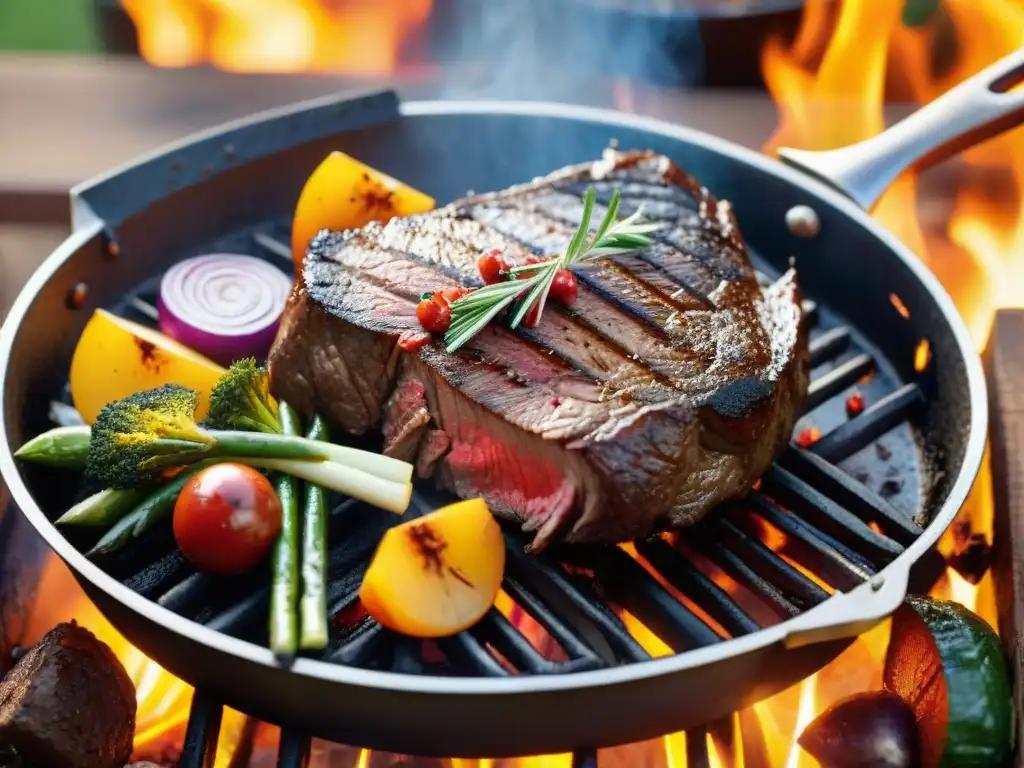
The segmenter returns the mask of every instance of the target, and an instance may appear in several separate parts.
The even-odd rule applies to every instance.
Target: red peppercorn
[[[416,310],[417,318],[424,329],[431,333],[443,333],[448,330],[451,319],[451,309],[447,302],[437,294],[430,298],[421,300],[418,304]]]
[[[507,264],[502,257],[502,252],[498,249],[492,249],[479,257],[477,261],[477,267],[483,281],[487,284],[492,284],[504,281],[507,277],[504,273],[507,268]]]
[[[796,440],[797,445],[803,448],[807,448],[822,437],[821,431],[816,427],[808,427],[800,432]]]
[[[555,299],[565,305],[571,305],[575,302],[577,295],[577,281],[575,275],[571,272],[565,269],[561,269],[556,272],[551,286],[550,293]]]
[[[853,418],[862,412],[865,406],[865,401],[863,395],[859,392],[855,392],[850,395],[846,402],[846,411],[849,418]]]

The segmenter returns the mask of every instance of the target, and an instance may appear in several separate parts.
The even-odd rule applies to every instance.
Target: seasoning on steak
[[[482,495],[493,510],[534,532],[534,551],[554,541],[619,541],[696,521],[718,502],[745,493],[788,440],[808,385],[808,355],[795,273],[791,269],[770,287],[760,287],[729,204],[718,200],[665,157],[648,152],[609,152],[600,161],[567,168],[504,191],[465,198],[442,209],[342,233],[321,232],[310,245],[303,276],[290,298],[270,360],[274,392],[307,413],[318,411],[355,435],[379,426],[385,435],[385,452],[416,463],[417,471],[463,497]],[[479,254],[496,247],[510,263],[562,253],[581,219],[581,195],[590,185],[598,194],[593,220],[599,221],[616,187],[622,192],[621,216],[643,205],[645,217],[665,225],[646,250],[602,259],[577,268],[579,295],[571,308],[548,302],[539,327],[513,330],[495,321],[452,355],[438,336],[412,353],[397,348],[400,335],[421,332],[414,310],[421,292],[482,284],[475,264]]]
[[[135,728],[136,700],[134,687],[123,667],[110,649],[87,630],[73,623],[58,625],[24,656],[0,683],[0,745],[15,752],[24,765],[51,768],[123,768],[130,758]]]

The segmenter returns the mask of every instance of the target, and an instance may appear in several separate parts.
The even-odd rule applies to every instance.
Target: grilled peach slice
[[[78,340],[70,368],[70,387],[74,405],[86,422],[91,424],[104,405],[137,392],[171,383],[183,385],[198,391],[201,397],[196,419],[205,417],[210,390],[226,369],[160,332],[97,309]]]
[[[363,606],[381,625],[408,636],[430,638],[450,636],[473,625],[481,619],[493,605],[502,581],[505,559],[504,543],[500,528],[482,499],[472,499],[450,505],[391,529],[385,535],[366,573],[359,593]]]
[[[292,255],[296,268],[300,269],[310,240],[322,229],[341,230],[360,227],[372,221],[385,221],[396,216],[404,216],[431,210],[435,202],[433,198],[356,160],[342,152],[336,151],[328,155],[307,179],[297,203],[292,230]]]

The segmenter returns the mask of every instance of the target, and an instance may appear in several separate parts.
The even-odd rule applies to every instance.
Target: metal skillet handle
[[[864,208],[869,209],[893,181],[907,168],[923,169],[1017,125],[1024,121],[1024,89],[1008,90],[1024,79],[1024,47],[963,82],[908,117],[877,136],[854,145],[831,151],[808,151],[786,148],[779,148],[779,157],[789,165],[809,173],[847,195]]]

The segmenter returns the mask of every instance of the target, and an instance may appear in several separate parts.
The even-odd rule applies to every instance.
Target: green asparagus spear
[[[78,426],[58,427],[50,430],[34,438],[23,445],[14,454],[16,458],[49,466],[81,469],[85,466],[89,448],[91,431],[88,425],[76,425]]]
[[[110,527],[133,509],[146,497],[147,491],[142,489],[122,490],[106,489],[92,495],[72,507],[55,522],[59,525],[71,525],[83,527]]]
[[[328,641],[326,593],[326,521],[327,515],[326,494],[323,488],[313,483],[306,483],[304,491],[302,553],[301,573],[302,577],[302,594],[299,605],[300,623],[300,647],[304,649],[323,649]],[[306,436],[313,440],[329,440],[326,420],[316,415]]]
[[[282,510],[282,525],[279,537],[274,547],[272,561],[272,580],[270,606],[270,648],[278,657],[289,659],[295,655],[298,645],[298,620],[296,609],[298,590],[299,523],[298,516],[298,482],[289,474],[281,474],[276,477],[275,486]],[[283,400],[279,405],[280,420],[286,435],[298,435],[301,430],[297,413]]]
[[[112,527],[107,532],[86,555],[90,557],[113,552],[119,550],[131,540],[140,536],[171,516],[177,498],[187,482],[201,470],[223,461],[219,459],[209,459],[190,466],[172,479],[165,485],[154,491]]]

